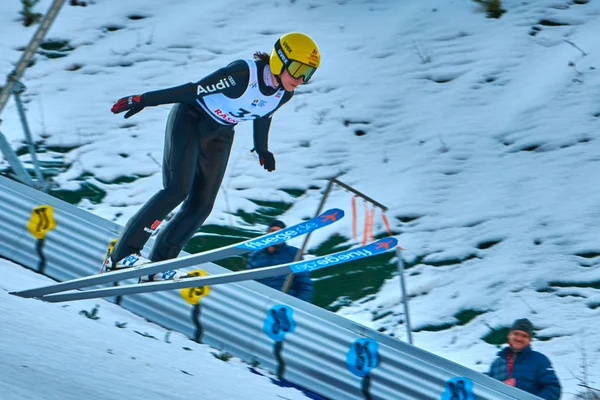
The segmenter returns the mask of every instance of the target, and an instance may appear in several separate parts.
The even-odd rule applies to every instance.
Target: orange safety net
[[[356,199],[357,195],[353,196],[351,201],[352,209],[352,236],[354,240],[357,240],[357,216],[356,203]]]
[[[376,207],[373,205],[369,214],[369,232],[368,230],[369,239],[370,241],[374,241],[374,219],[375,215]]]
[[[368,241],[368,236],[369,236],[368,232],[369,228],[369,209],[368,204],[366,200],[363,201],[364,207],[364,221],[363,234],[363,238],[362,245],[366,245]]]
[[[363,199],[364,215],[364,220],[362,236],[362,245],[366,245],[370,241],[374,241],[374,224],[376,209],[380,207],[373,205],[369,211],[369,202],[365,199]],[[354,195],[351,200],[352,226],[352,236],[354,240],[358,240],[358,231],[357,226],[358,222],[356,200],[359,195]],[[393,235],[389,221],[383,209],[381,209],[381,216],[387,232],[389,236],[393,236]],[[397,247],[404,250],[399,244]]]

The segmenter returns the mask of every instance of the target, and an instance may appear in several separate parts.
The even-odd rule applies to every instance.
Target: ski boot
[[[115,263],[110,256],[107,256],[104,261],[101,272],[108,272],[128,268],[145,264],[150,263],[150,260],[144,257],[139,254],[132,254]]]
[[[160,272],[152,275],[144,276],[140,278],[139,283],[170,280],[178,279],[182,278],[189,277],[187,273],[181,271],[175,270],[167,270],[169,271]]]

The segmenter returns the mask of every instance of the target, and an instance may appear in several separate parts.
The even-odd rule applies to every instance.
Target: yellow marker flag
[[[31,234],[38,239],[44,239],[46,234],[51,230],[56,227],[56,222],[54,218],[54,210],[52,206],[46,205],[36,206],[32,211],[31,219],[28,222],[27,227]]]
[[[202,287],[188,288],[184,288],[179,291],[181,295],[189,304],[196,305],[200,302],[201,298],[207,296],[210,292],[210,286],[204,286]],[[195,270],[188,272],[188,275],[195,277],[204,276],[208,275],[207,271],[201,270]]]

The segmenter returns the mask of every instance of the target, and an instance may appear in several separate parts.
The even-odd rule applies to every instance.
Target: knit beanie
[[[280,220],[274,220],[268,225],[268,229],[270,229],[273,227],[278,227],[282,229],[286,228],[286,224]]]
[[[511,331],[517,330],[525,332],[531,337],[533,337],[533,329],[534,329],[533,325],[528,319],[524,318],[522,319],[517,319],[513,324],[510,330]]]

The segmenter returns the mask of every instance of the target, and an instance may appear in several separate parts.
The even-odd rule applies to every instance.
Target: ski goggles
[[[298,61],[290,60],[286,67],[287,71],[293,78],[298,79],[302,77],[304,83],[308,82],[308,81],[312,76],[316,70],[316,68]]]

